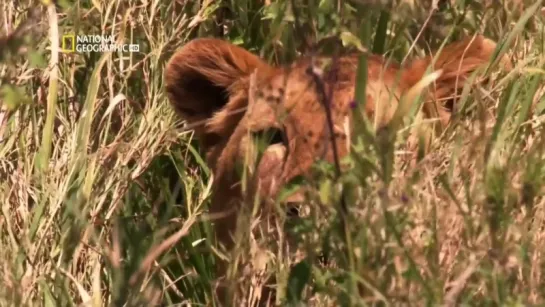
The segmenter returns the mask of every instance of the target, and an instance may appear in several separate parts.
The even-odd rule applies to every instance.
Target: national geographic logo
[[[114,52],[118,51],[129,52],[139,52],[139,44],[117,44],[113,35],[106,36],[100,35],[83,35],[67,34],[62,36],[61,48],[64,53],[72,53],[76,52],[80,53],[89,52]]]
[[[63,52],[72,53],[76,51],[76,46],[75,41],[76,43],[75,35],[73,34],[69,34],[67,35],[63,35],[62,38],[62,42],[61,47]]]

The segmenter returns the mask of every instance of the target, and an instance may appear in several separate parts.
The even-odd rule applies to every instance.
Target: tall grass
[[[542,3],[511,0],[489,5],[475,1],[443,1],[435,8],[427,1],[396,1],[387,3],[366,1],[131,1],[2,1],[0,52],[1,99],[0,126],[0,306],[126,305],[214,305],[215,263],[228,257],[210,238],[212,224],[205,217],[213,179],[189,130],[185,132],[167,102],[163,87],[163,71],[166,60],[177,48],[192,38],[206,36],[223,37],[256,53],[271,63],[288,63],[305,52],[335,53],[340,50],[335,38],[346,48],[366,48],[398,62],[427,53],[464,34],[479,32],[499,42],[497,53],[488,70],[488,82],[478,87],[466,87],[456,100],[457,111],[451,124],[416,161],[406,151],[406,127],[419,122],[409,116],[402,127],[376,135],[365,117],[357,128],[354,153],[345,159],[355,167],[337,178],[333,165],[317,162],[306,216],[273,228],[283,242],[288,236],[298,245],[303,257],[283,248],[281,243],[254,239],[255,223],[249,223],[234,266],[236,304],[249,304],[262,289],[266,275],[276,275],[279,304],[342,305],[540,305],[545,303],[544,208],[545,161],[542,122],[544,106]],[[139,53],[66,53],[59,49],[63,34],[114,35],[119,42],[139,44]],[[365,100],[366,58],[361,57],[356,98],[361,104]],[[516,68],[505,74],[493,73],[504,53],[512,59]],[[340,217],[337,204],[345,196],[346,212]],[[321,264],[320,255],[326,255],[330,265]]]

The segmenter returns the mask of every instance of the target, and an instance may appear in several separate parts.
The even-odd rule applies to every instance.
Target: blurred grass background
[[[215,261],[225,256],[208,237],[212,226],[203,216],[210,196],[211,176],[189,131],[182,131],[163,91],[163,68],[170,55],[187,41],[197,37],[221,37],[258,54],[271,63],[288,63],[301,55],[317,51],[325,53],[362,46],[400,62],[424,54],[466,34],[482,33],[499,42],[498,55],[507,54],[516,65],[508,74],[493,74],[483,86],[464,89],[457,101],[458,110],[451,126],[432,145],[432,150],[413,164],[406,162],[403,139],[397,139],[393,155],[383,155],[362,145],[352,159],[357,168],[342,177],[342,183],[352,187],[347,234],[343,235],[332,203],[337,202],[331,166],[318,164],[315,194],[309,214],[290,227],[278,229],[289,233],[308,255],[297,263],[273,242],[256,242],[249,234],[239,253],[235,301],[240,305],[248,305],[260,287],[259,261],[262,252],[273,256],[264,273],[278,276],[278,304],[327,306],[348,305],[453,305],[508,306],[545,304],[545,203],[544,194],[545,168],[543,124],[544,96],[543,24],[541,2],[517,0],[495,1],[448,0],[350,1],[305,0],[143,1],[104,0],[60,1],[0,0],[0,206],[0,306],[215,305],[213,286]],[[140,53],[64,53],[59,50],[62,34],[113,35],[119,42],[139,44]],[[334,265],[322,266],[316,251],[325,252]],[[348,258],[344,252],[347,236],[352,243]]]

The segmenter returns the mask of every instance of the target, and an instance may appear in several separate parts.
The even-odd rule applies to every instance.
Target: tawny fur
[[[207,161],[215,176],[211,213],[238,212],[244,196],[241,190],[240,177],[236,171],[237,165],[244,161],[247,154],[253,152],[250,132],[257,132],[274,127],[283,131],[287,138],[286,143],[271,145],[265,152],[258,166],[250,175],[257,175],[257,181],[249,180],[251,192],[259,191],[262,197],[274,197],[282,185],[299,175],[305,176],[316,158],[332,161],[333,157],[324,107],[317,86],[309,69],[314,69],[327,93],[332,92],[331,108],[334,126],[335,143],[341,157],[348,153],[351,130],[351,119],[350,104],[354,97],[358,54],[347,55],[333,64],[331,57],[303,58],[286,67],[274,67],[247,51],[222,40],[214,39],[197,39],[188,43],[173,56],[166,67],[166,88],[170,102],[177,111],[189,124],[203,122],[194,129],[202,142]],[[426,118],[438,113],[441,124],[446,125],[450,117],[450,111],[444,107],[442,101],[458,93],[472,72],[489,61],[496,47],[494,42],[481,36],[475,36],[447,45],[440,53],[417,59],[404,66],[388,62],[380,56],[371,55],[368,59],[367,103],[365,111],[369,117],[373,118],[377,127],[386,124],[392,117],[401,98],[416,84],[421,80],[432,62],[434,70],[442,70],[440,77],[428,88],[422,113]],[[221,243],[231,247],[230,233],[236,228],[235,215],[231,214],[216,222],[216,234]]]

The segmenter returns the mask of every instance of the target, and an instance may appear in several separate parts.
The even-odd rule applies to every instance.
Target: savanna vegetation
[[[278,305],[346,306],[389,305],[433,306],[446,305],[512,306],[545,304],[545,137],[543,127],[545,104],[544,36],[541,1],[403,0],[390,1],[264,0],[185,1],[63,0],[56,1],[0,0],[0,24],[0,306],[126,306],[215,305],[215,264],[221,259],[232,262],[234,299],[240,305],[250,305],[259,294],[267,275],[276,276]],[[405,127],[386,137],[369,130],[349,158],[355,167],[338,178],[332,165],[317,162],[307,214],[274,226],[280,240],[294,240],[304,257],[253,234],[258,216],[250,217],[246,231],[240,235],[236,253],[226,254],[210,236],[213,224],[206,214],[213,178],[191,133],[174,113],[164,93],[163,69],[173,51],[196,37],[221,37],[256,53],[271,63],[288,63],[301,55],[314,53],[333,54],[348,49],[366,49],[402,63],[410,56],[424,55],[455,39],[478,32],[498,42],[497,53],[486,68],[487,82],[467,87],[453,100],[455,113],[448,128],[437,135],[429,150],[407,159]],[[63,34],[90,35],[113,35],[119,43],[139,44],[139,52],[71,53],[60,49]],[[347,192],[349,215],[341,219],[339,185]],[[514,69],[504,72],[494,70],[504,55],[512,61]],[[415,117],[409,113],[403,127],[415,125]],[[269,254],[271,261],[264,264],[262,254]]]

